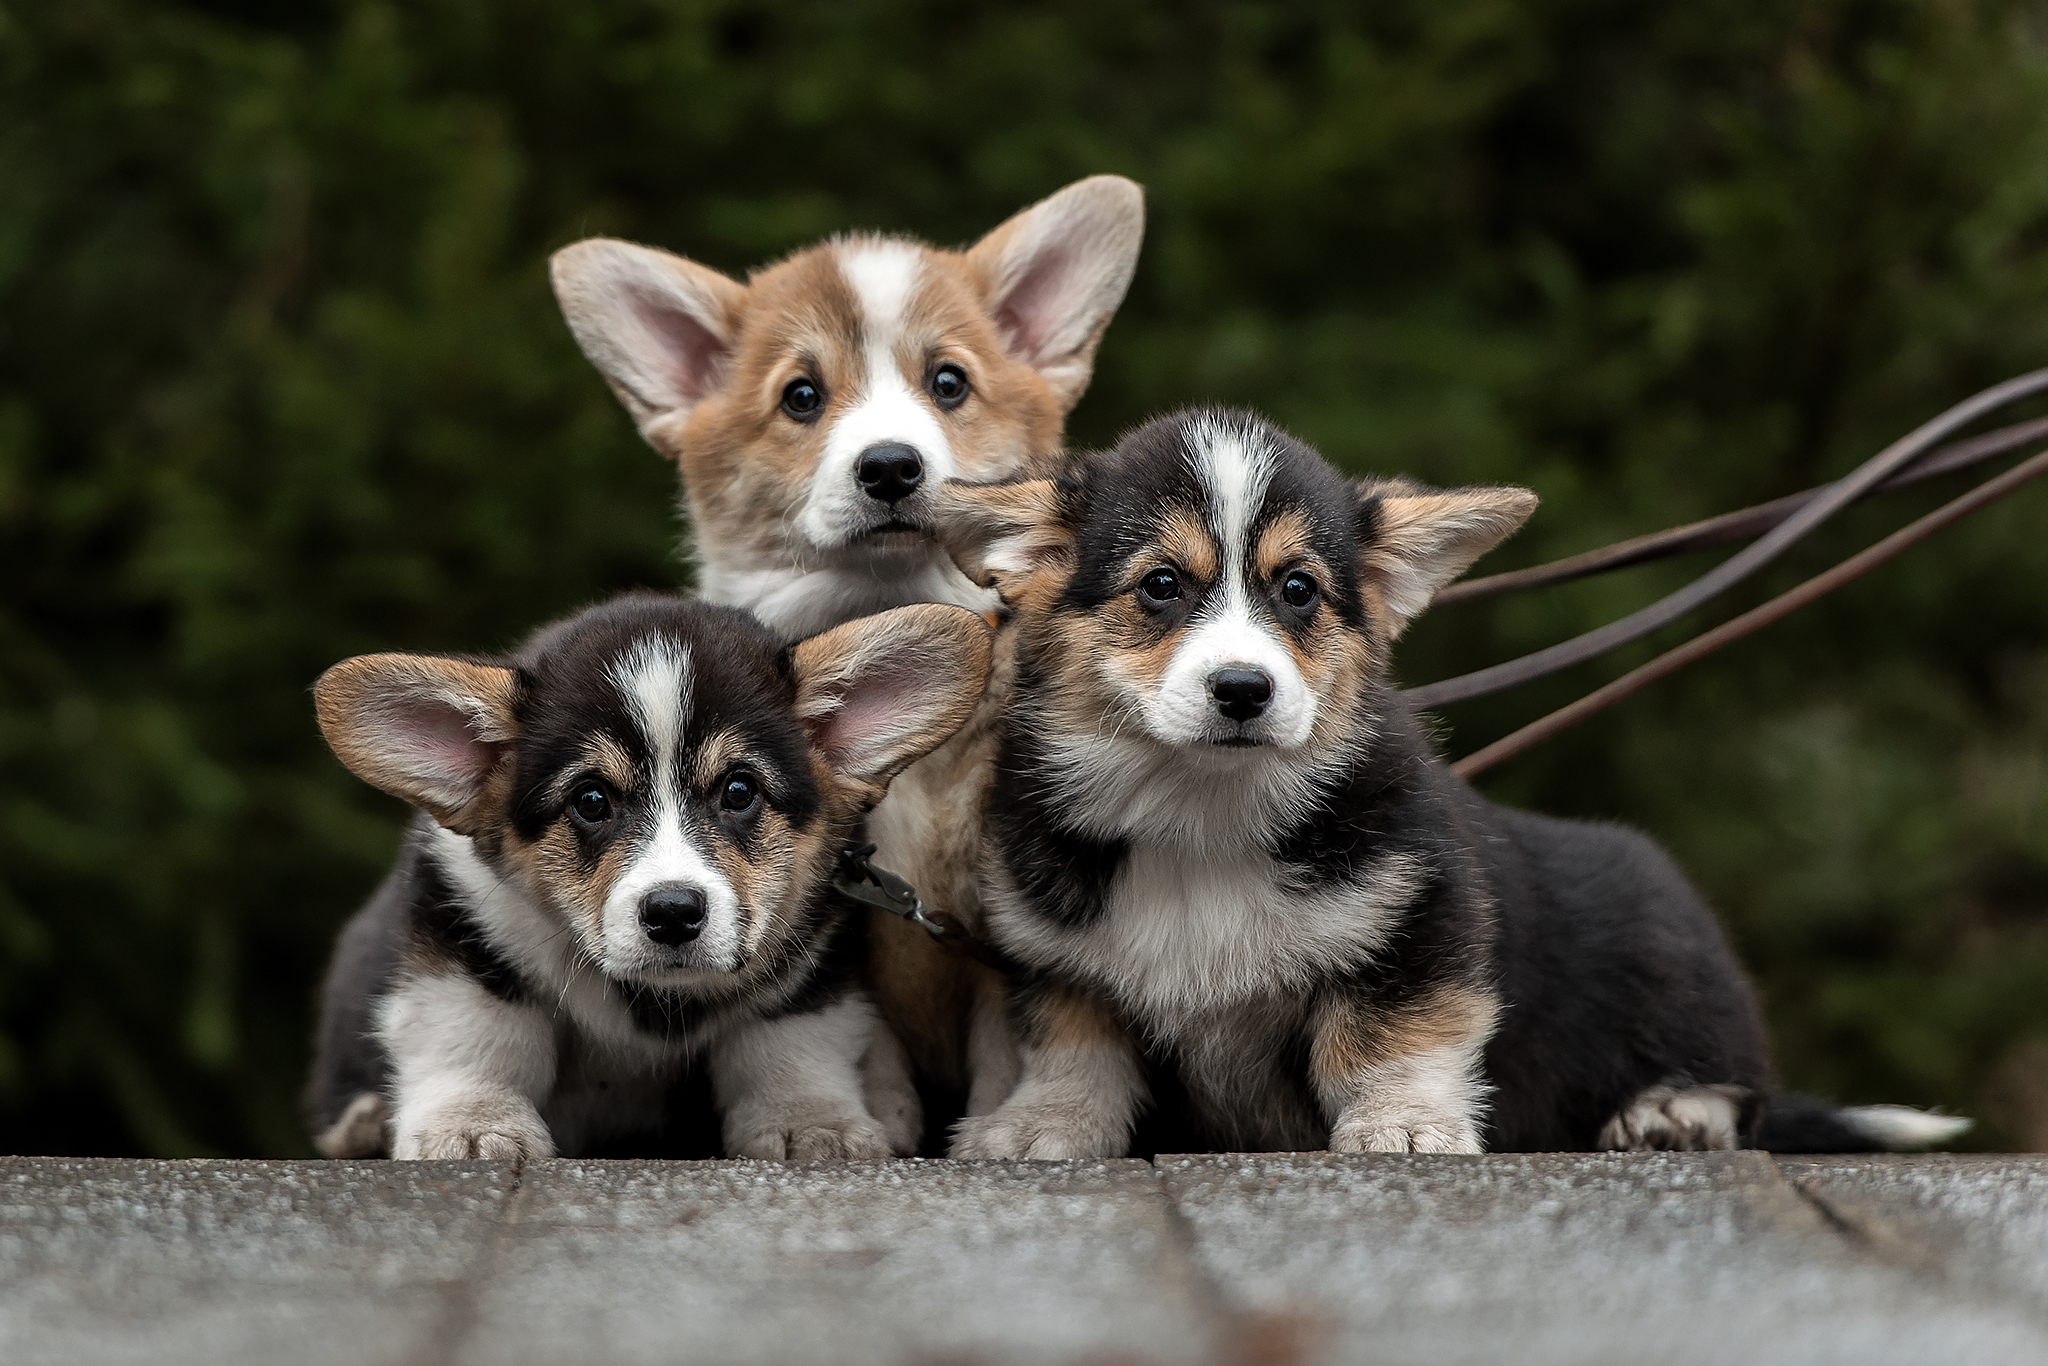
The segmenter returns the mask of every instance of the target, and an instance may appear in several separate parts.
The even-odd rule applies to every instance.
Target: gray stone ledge
[[[500,1164],[0,1159],[0,1363],[551,1363],[1530,1362],[2048,1362],[2048,1157],[1785,1158],[1739,1155],[1378,1156],[1234,1155],[1085,1163],[537,1162],[520,1173]]]

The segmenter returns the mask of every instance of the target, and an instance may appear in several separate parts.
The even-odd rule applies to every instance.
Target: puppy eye
[[[799,421],[810,421],[818,414],[823,402],[823,395],[813,381],[806,377],[799,377],[784,387],[781,399],[782,410],[789,416]]]
[[[743,813],[753,808],[760,798],[760,790],[758,780],[743,771],[731,775],[726,779],[721,794],[721,806],[723,810],[734,813]]]
[[[1287,604],[1298,609],[1304,609],[1310,606],[1317,597],[1319,589],[1315,580],[1307,574],[1297,571],[1287,575],[1281,586],[1281,596]]]
[[[1138,595],[1142,603],[1150,607],[1159,607],[1179,598],[1182,591],[1176,571],[1166,568],[1152,570],[1141,579],[1138,586]]]
[[[571,799],[570,808],[579,821],[595,826],[611,818],[612,812],[611,798],[604,787],[593,782],[580,787]]]
[[[964,370],[956,364],[946,364],[937,368],[929,383],[929,390],[941,407],[949,409],[958,406],[967,397],[969,390],[968,378]]]

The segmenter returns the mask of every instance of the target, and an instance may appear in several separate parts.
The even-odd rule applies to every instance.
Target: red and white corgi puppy
[[[1117,176],[1084,179],[1025,209],[964,250],[943,250],[906,238],[852,233],[806,249],[740,280],[665,251],[604,238],[574,243],[553,257],[553,286],[574,335],[652,445],[679,465],[700,593],[711,602],[745,607],[790,640],[899,604],[941,601],[989,613],[997,599],[965,578],[931,539],[934,492],[946,479],[1005,479],[1060,451],[1064,418],[1089,384],[1096,348],[1133,275],[1145,218],[1140,187]],[[872,982],[884,1015],[923,1079],[949,1095],[948,1108],[982,1114],[1002,1100],[1017,1074],[999,976],[930,942],[919,928],[875,912]],[[908,878],[928,903],[974,926],[978,817],[992,753],[985,712],[948,745],[904,774],[868,824],[878,864]],[[921,1104],[890,1036],[880,1036],[870,1063],[870,1103],[897,1128],[920,1128]]]

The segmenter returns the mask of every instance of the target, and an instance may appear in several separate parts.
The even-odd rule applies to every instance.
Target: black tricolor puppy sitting
[[[1519,488],[1429,490],[1394,479],[1349,483],[1306,447],[1247,415],[1206,411],[1157,420],[1060,480],[947,486],[940,532],[967,573],[998,588],[1015,614],[1001,641],[1016,665],[981,872],[990,932],[1029,971],[1015,988],[1024,1074],[1007,1104],[959,1127],[956,1157],[1086,1157],[1121,1155],[1160,1082],[1184,1097],[1197,1132],[1170,1141],[1228,1148],[1462,1152],[1607,1147],[1729,1147],[1755,1137],[1771,1078],[1756,1003],[1710,912],[1657,845],[1628,829],[1536,817],[1490,804],[1440,764],[1386,676],[1391,643],[1440,588],[1522,523],[1537,499]],[[1807,1103],[1808,1140],[1836,1147],[1943,1136],[1953,1122],[1891,1107],[1841,1112]]]
[[[874,1032],[874,1012],[856,979],[859,927],[829,887],[835,861],[896,772],[945,741],[971,713],[988,677],[989,629],[973,612],[941,605],[907,607],[854,621],[785,649],[745,612],[666,596],[635,594],[545,628],[509,660],[378,654],[337,664],[315,687],[320,724],[335,752],[356,774],[424,811],[392,877],[346,929],[327,983],[308,1108],[319,1147],[333,1157],[388,1150],[398,1158],[519,1158],[577,1152],[613,1134],[648,1128],[683,1062],[704,1054],[730,1154],[760,1157],[872,1157],[913,1148],[915,1132],[891,1132],[865,1108],[860,1072]]]

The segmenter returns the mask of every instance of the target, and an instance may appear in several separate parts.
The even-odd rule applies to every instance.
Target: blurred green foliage
[[[2048,361],[2048,6],[1983,0],[1390,0],[1386,3],[655,3],[644,0],[144,4],[126,0],[0,0],[0,1152],[302,1153],[295,1111],[314,982],[333,931],[388,863],[404,812],[348,777],[320,746],[305,689],[326,664],[369,648],[495,649],[550,615],[625,586],[681,581],[672,482],[568,340],[544,285],[548,250],[601,231],[661,244],[738,273],[836,229],[878,226],[958,243],[1076,176],[1117,170],[1147,184],[1151,222],[1140,274],[1070,433],[1096,444],[1152,411],[1200,399],[1256,404],[1351,468],[1533,485],[1546,505],[1489,568],[1531,562],[1789,491],[1838,473],[1969,390]],[[1641,823],[1671,843],[1724,912],[1765,991],[1786,1079],[1846,1099],[1946,1104],[1983,1117],[1984,1143],[2048,1147],[2048,497],[2038,489],[1488,778],[1504,799]],[[1635,607],[1698,569],[1690,562],[1436,614],[1403,646],[1403,674],[1420,681],[1546,643]],[[1444,719],[1449,749],[1471,749],[1685,632]],[[1751,602],[1954,490],[1945,486],[1857,511],[1729,606]]]

